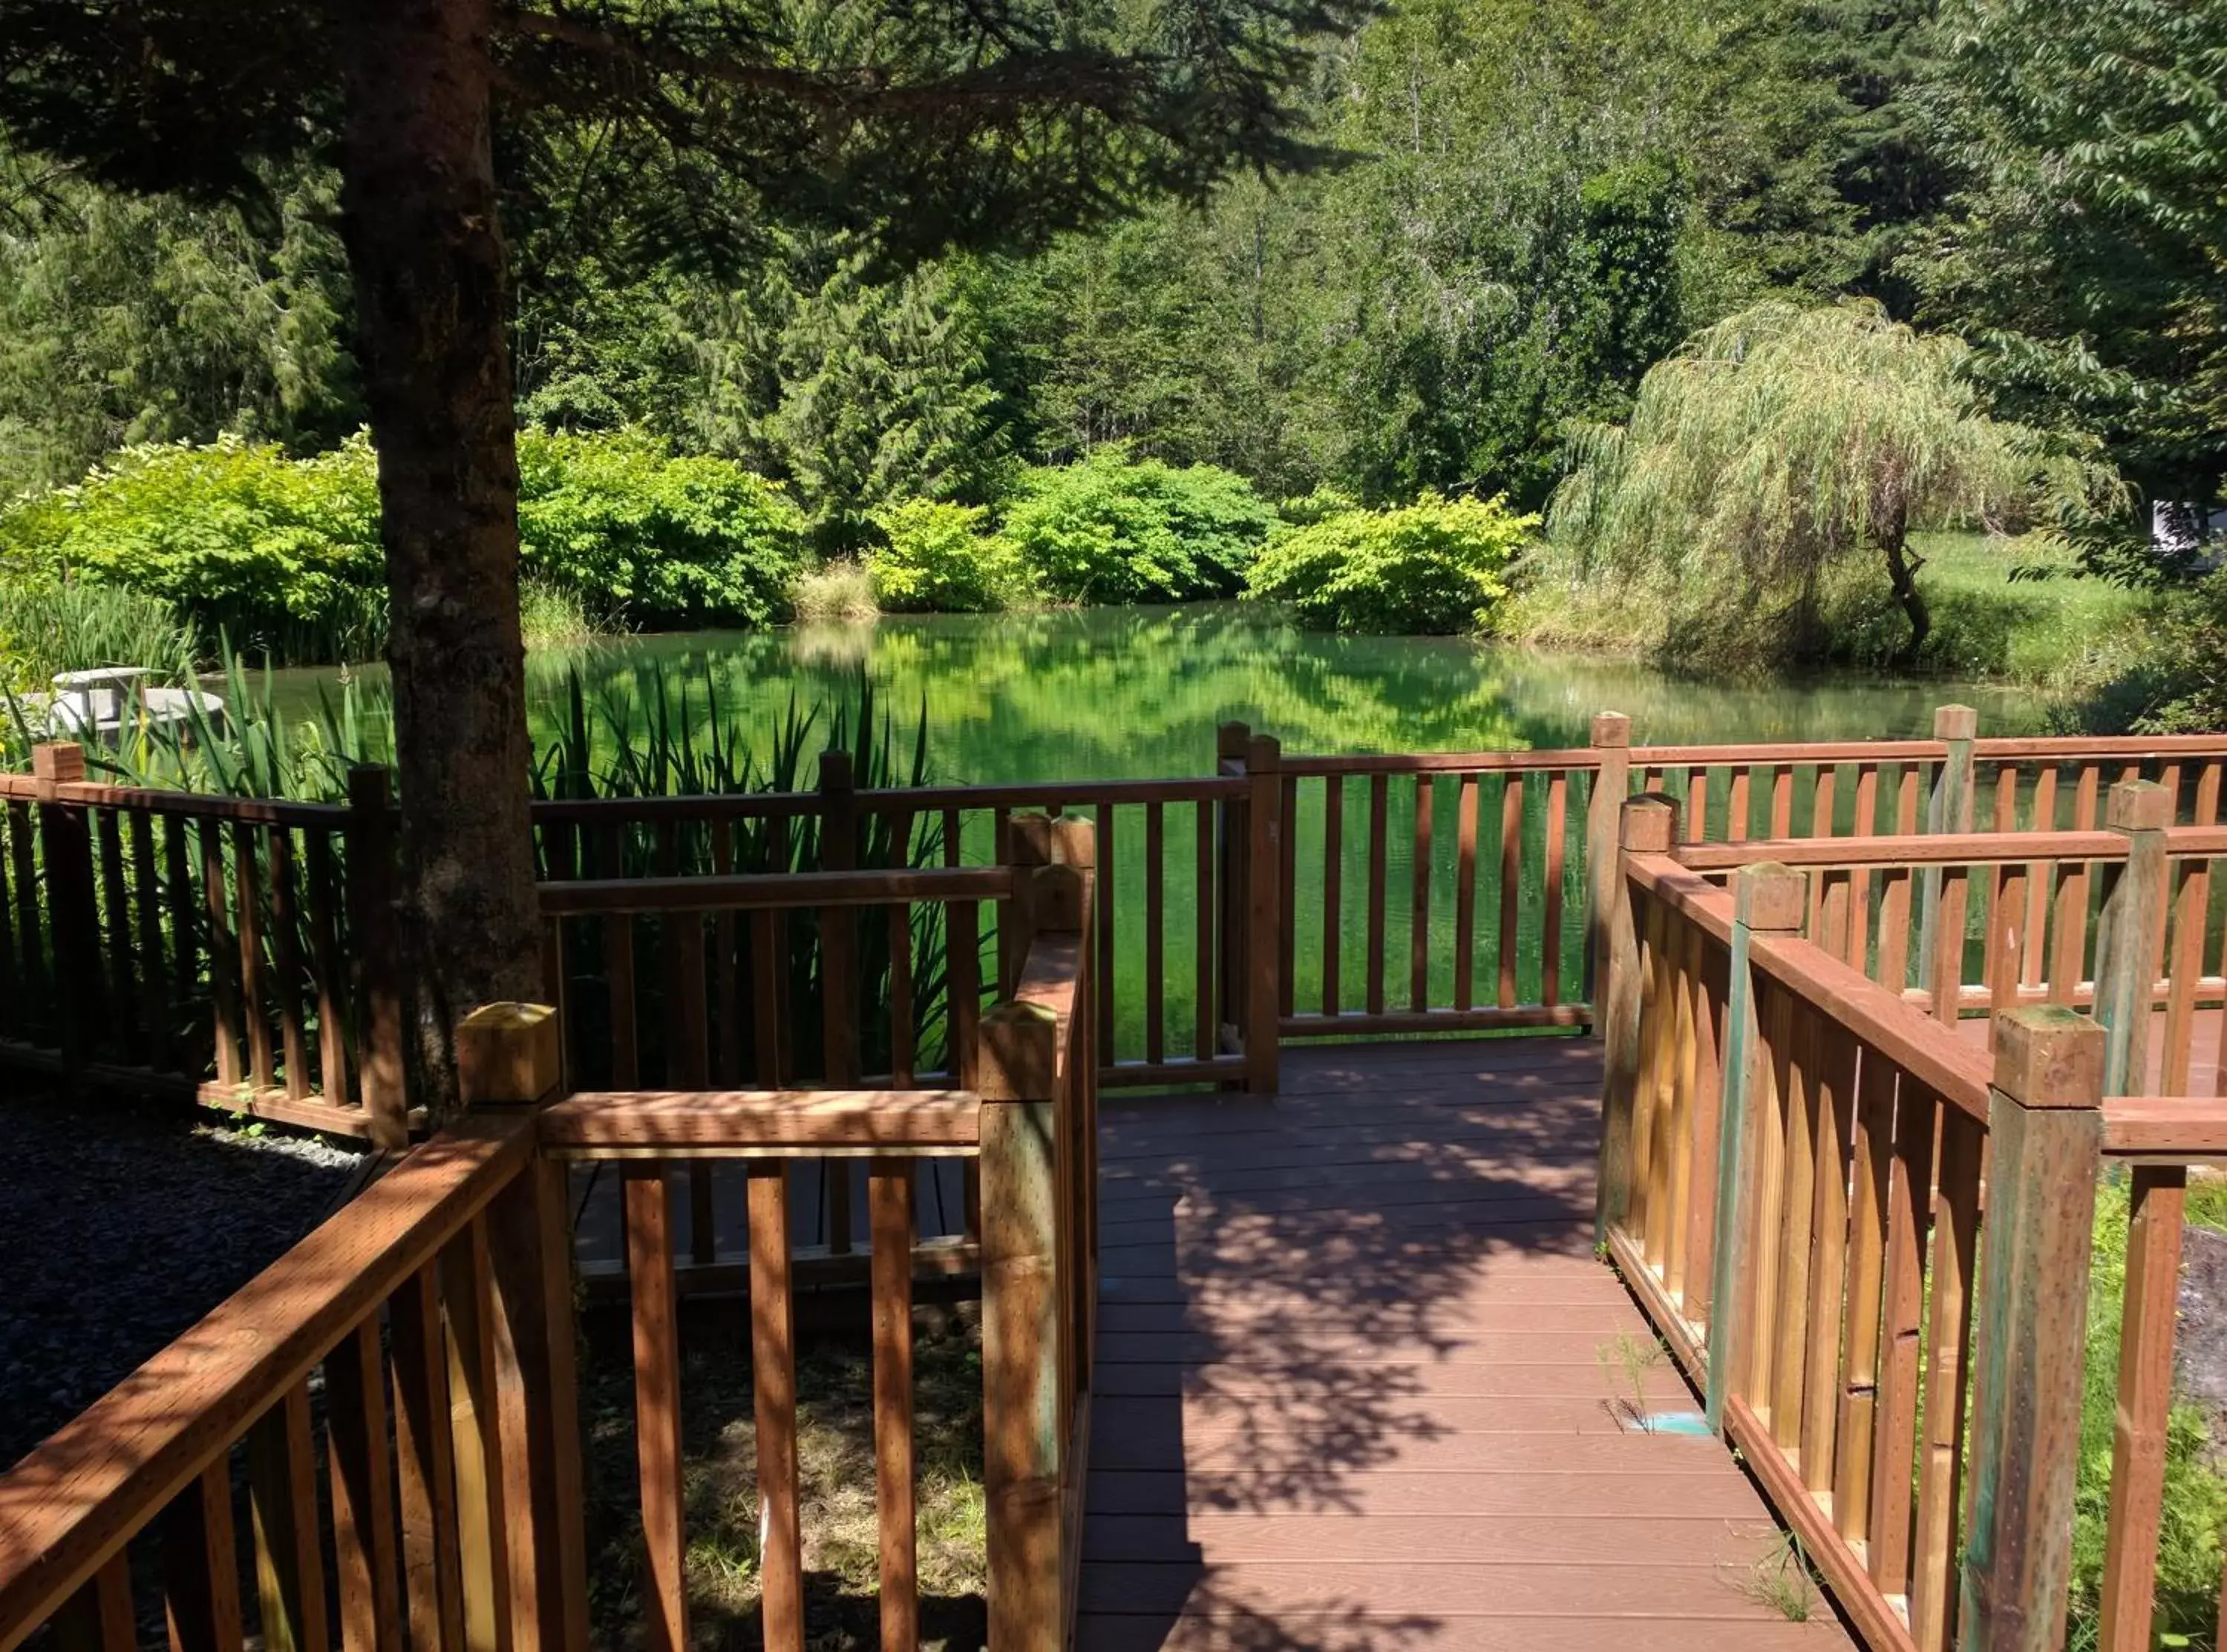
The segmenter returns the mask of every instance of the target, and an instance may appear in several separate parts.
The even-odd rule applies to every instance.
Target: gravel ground
[[[351,1190],[361,1157],[319,1139],[270,1132],[257,1136],[214,1125],[209,1113],[105,1100],[73,1103],[29,1090],[14,1079],[0,1080],[0,1466],[9,1464],[108,1389],[317,1224]]]

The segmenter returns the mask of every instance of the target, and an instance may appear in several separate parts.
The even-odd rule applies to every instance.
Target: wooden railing
[[[285,1652],[401,1645],[583,1649],[591,1643],[565,1175],[575,1161],[615,1161],[623,1177],[647,1644],[670,1652],[690,1645],[682,1569],[687,1544],[679,1425],[683,1394],[671,1183],[710,1160],[740,1160],[747,1170],[747,1292],[760,1508],[762,1643],[783,1652],[805,1645],[788,1174],[796,1161],[837,1154],[866,1169],[883,1645],[916,1645],[911,1312],[915,1177],[922,1160],[960,1156],[980,1167],[984,1475],[990,1645],[999,1652],[1050,1652],[1068,1639],[1076,1595],[1095,1316],[1096,1069],[1092,1038],[1094,879],[1088,823],[1016,821],[1016,835],[1046,846],[1044,863],[1006,874],[1014,987],[980,1021],[973,1088],[565,1090],[558,1011],[552,1006],[489,1005],[457,1030],[464,1113],[122,1385],[0,1477],[0,1652],[51,1622],[67,1643],[125,1652],[142,1642],[142,1605],[158,1597],[174,1647],[236,1649],[250,1632]],[[915,897],[918,874],[855,874],[849,897],[886,904]],[[754,909],[826,901],[824,883]],[[242,1520],[254,1584],[242,1600]]]
[[[818,870],[979,870],[1009,864],[1011,820],[1031,810],[1094,824],[1100,866],[1093,1026],[1104,1083],[1273,1088],[1284,1038],[1589,1026],[1613,887],[1618,810],[1636,788],[1681,804],[1680,842],[1697,853],[1814,855],[1819,843],[1965,833],[1978,813],[1998,832],[2095,833],[2104,788],[2132,775],[2161,785],[2176,825],[2216,824],[2227,737],[1981,741],[1969,708],[1946,706],[1927,741],[1632,748],[1628,718],[1596,718],[1588,746],[1554,751],[1293,756],[1238,724],[1217,732],[1213,773],[1180,779],[858,789],[845,753],[826,754],[815,790],[785,794],[539,800],[533,807],[546,901],[564,920],[570,1048],[583,1073],[622,1071],[629,997],[635,1062],[654,1071],[688,1035],[665,1011],[693,998],[693,979],[668,990],[666,973],[699,961],[652,917],[618,926],[589,916],[565,889],[646,879],[710,881]],[[0,776],[0,1061],[396,1143],[407,1127],[395,916],[394,816],[379,770],[355,772],[348,806],[252,801],[85,784],[77,748],[42,748],[34,776]],[[823,977],[821,921],[801,909],[779,919],[792,1021],[815,1019],[823,979],[875,1011],[860,1027],[859,1068],[896,1078],[908,1053],[920,1079],[951,1069],[986,993],[1011,985],[1012,948],[998,934],[995,900],[922,899],[903,947],[882,914],[827,926],[836,969]],[[750,974],[752,921],[738,909],[706,922],[706,991]],[[740,1083],[753,1057],[747,1016],[712,1029],[704,1061],[718,1082]],[[1986,964],[1963,979],[1959,1009],[1985,1008]],[[2025,998],[2052,980],[2029,950],[2019,958]],[[1841,867],[1866,893],[1894,887],[1853,859]],[[1884,896],[1863,927],[1867,946],[1895,912]],[[615,992],[610,968],[633,971],[633,992]],[[1956,887],[1949,870],[1902,881]]]
[[[2105,1156],[2141,1161],[2128,1278],[2100,1644],[2118,1652],[2148,1647],[2170,1381],[2182,1167],[2227,1146],[2220,1102],[2137,1100],[2186,1060],[2144,1053],[2188,998],[2153,991],[2167,944],[2167,839],[2160,789],[2134,782],[2114,790],[2120,862],[2103,889],[2090,996],[2099,1021],[2058,1005],[1998,1009],[1992,1053],[1815,937],[1821,901],[1812,875],[1774,861],[1738,866],[1725,889],[1688,864],[1669,801],[1643,797],[1624,805],[1619,902],[1611,915],[1600,1236],[1706,1402],[1709,1421],[1739,1450],[1870,1648],[2060,1646],[2066,1610],[2093,1211]],[[2103,860],[2100,841],[2072,852]]]

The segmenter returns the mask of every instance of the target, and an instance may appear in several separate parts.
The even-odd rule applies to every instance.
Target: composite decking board
[[[1777,1535],[1758,1495],[1715,1440],[1637,1430],[1618,1409],[1627,1386],[1600,1359],[1622,1336],[1652,1341],[1630,1297],[1592,1253],[1598,1046],[1567,1039],[1286,1050],[1279,1099],[1114,1098],[1104,1115],[1101,1320],[1078,1648],[1098,1652],[1255,1652],[1269,1648],[1458,1652],[1600,1644],[1627,1652],[1702,1646],[1742,1652],[1848,1646],[1828,1608],[1799,1626],[1749,1599],[1736,1585]],[[1697,1402],[1673,1371],[1658,1367],[1639,1379],[1649,1406],[1691,1411]]]

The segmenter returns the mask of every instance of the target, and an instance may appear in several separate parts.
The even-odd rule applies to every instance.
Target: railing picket
[[[1815,1495],[1829,1495],[1833,1487],[1839,1404],[1842,1391],[1843,1332],[1850,1205],[1848,1177],[1856,1049],[1854,1039],[1835,1023],[1820,1027],[1816,1043],[1815,1159],[1810,1272],[1801,1465],[1804,1483]]]
[[[1095,807],[1094,819],[1099,871],[1094,888],[1097,906],[1096,921],[1095,998],[1096,1028],[1101,1060],[1110,1064],[1119,1057],[1116,1044],[1115,960],[1117,869],[1114,826],[1117,810],[1111,803],[1101,802]]]
[[[1728,782],[1726,841],[1732,843],[1745,842],[1749,838],[1752,815],[1751,794],[1751,769],[1744,764],[1732,768]]]
[[[306,833],[308,910],[319,1036],[319,1082],[325,1099],[336,1104],[350,1101],[348,1043],[341,1006],[346,989],[336,926],[341,895],[333,861],[331,834],[313,828]]]
[[[325,1652],[329,1641],[309,1398],[306,1383],[298,1382],[248,1431],[246,1450],[251,1517],[260,1610],[259,1624],[266,1652]]]
[[[294,861],[290,828],[278,825],[269,829],[270,909],[272,929],[274,994],[280,1019],[281,1043],[286,1090],[290,1097],[298,1100],[310,1094],[311,1086],[301,987],[302,978],[297,925]]]
[[[628,1279],[630,1286],[636,1452],[644,1568],[642,1626],[648,1652],[685,1652],[689,1644],[680,1381],[680,1368],[669,1176],[664,1160],[629,1161],[622,1165],[622,1203]]]
[[[743,1075],[743,1031],[746,1015],[742,960],[738,953],[737,921],[734,912],[721,909],[713,919],[712,972],[709,992],[718,1020],[714,1082],[725,1086],[740,1085]],[[713,876],[726,877],[734,873],[734,822],[717,820],[710,823],[710,848]]]
[[[2057,864],[2045,860],[2030,862],[2026,870],[2027,900],[2024,922],[2026,938],[2019,980],[2020,987],[2029,992],[2041,990],[2047,976],[2050,959],[2047,946],[2052,879]],[[2037,832],[2053,831],[2056,813],[2057,767],[2045,762],[2038,770],[2032,792],[2031,829]]]
[[[139,998],[134,974],[133,944],[124,868],[122,812],[113,807],[93,811],[99,862],[100,896],[105,925],[110,977],[108,986],[111,1013],[115,1018],[112,1031],[128,1047],[144,1055],[135,1024]]]
[[[1911,1578],[1915,1478],[1921,1376],[1920,1360],[1937,1103],[1906,1075],[1882,1076],[1879,1085],[1897,1084],[1888,1196],[1881,1318],[1881,1359],[1871,1475],[1872,1502],[1867,1519],[1869,1574],[1883,1595],[1907,1595]]]
[[[1851,1165],[1847,1261],[1847,1317],[1832,1485],[1832,1504],[1838,1532],[1851,1542],[1867,1539],[1881,1360],[1883,1290],[1887,1253],[1893,1125],[1893,1075],[1875,1052],[1865,1049],[1858,1057],[1849,1153]]]
[[[137,1652],[138,1638],[128,1556],[120,1549],[80,1589],[54,1618],[54,1642],[61,1652]]]
[[[1719,1176],[1724,1123],[1724,1062],[1729,954],[1702,937],[1697,928],[1691,937],[1695,960],[1688,985],[1693,1002],[1693,1121],[1689,1181],[1685,1198],[1681,1309],[1688,1321],[1713,1328],[1713,1313],[1717,1207],[1725,1192]]]
[[[1195,807],[1195,874],[1196,897],[1194,903],[1194,978],[1196,984],[1194,1020],[1194,1055],[1201,1062],[1212,1059],[1219,1048],[1219,1026],[1222,1015],[1216,1011],[1216,995],[1214,915],[1218,903],[1215,898],[1216,845],[1214,809],[1203,800]]]
[[[247,821],[235,822],[233,839],[239,963],[239,999],[246,1036],[249,1081],[258,1091],[276,1088],[275,1062],[265,989],[263,876],[258,848],[258,828]]]
[[[903,1158],[874,1160],[867,1188],[871,1240],[874,1442],[876,1461],[880,1628],[883,1652],[914,1652],[918,1643],[911,1302],[911,1249],[915,1228],[913,1164]]]
[[[1146,805],[1145,835],[1145,1062],[1157,1065],[1165,1060],[1165,829],[1163,806],[1156,800]],[[1211,999],[1210,988],[1201,996]]]
[[[1431,862],[1433,853],[1434,781],[1432,775],[1417,775],[1413,811],[1409,948],[1409,1008],[1420,1013],[1429,1007]]]
[[[462,1581],[463,1643],[469,1652],[501,1647],[502,1615],[511,1598],[505,1481],[501,1471],[499,1379],[495,1367],[491,1276],[485,1221],[476,1218],[444,1247],[437,1261],[444,1323],[450,1442]]]
[[[788,1198],[784,1167],[779,1160],[751,1160],[747,1170],[747,1185],[751,1363],[760,1516],[761,1636],[767,1652],[802,1652],[804,1636],[799,1513],[794,1319],[789,1262]]]
[[[1683,810],[1684,839],[1688,843],[1699,844],[1707,841],[1707,832],[1710,770],[1707,767],[1696,764],[1688,769],[1686,796]]]
[[[1755,985],[1757,1049],[1752,1068],[1756,1088],[1749,1100],[1755,1132],[1753,1224],[1745,1251],[1752,1271],[1744,1347],[1736,1352],[1732,1383],[1734,1391],[1745,1395],[1762,1425],[1773,1428],[1774,1359],[1779,1339],[1781,1277],[1784,1264],[1787,1171],[1790,1158],[1789,1058],[1793,1022],[1793,994],[1779,985],[1758,979]]]
[[[1387,918],[1387,870],[1388,777],[1381,773],[1369,775],[1368,834],[1368,927],[1363,937],[1367,967],[1366,1010],[1376,1016],[1385,1011],[1385,990]]]
[[[220,1085],[237,1086],[244,1081],[239,1044],[237,970],[243,948],[233,932],[225,872],[221,824],[212,819],[197,822],[203,889],[208,922],[209,982],[214,1028],[215,1078]]]
[[[16,912],[15,938],[21,949],[20,985],[24,998],[22,1024],[29,1043],[31,1030],[38,1024],[47,1002],[45,947],[33,845],[34,829],[30,807],[21,800],[10,800],[5,807]]]
[[[1467,1012],[1473,1005],[1476,899],[1477,896],[1479,775],[1465,772],[1458,776],[1457,800],[1457,858],[1455,878],[1454,1009]]]
[[[1937,897],[1931,906],[1931,950],[1926,964],[1932,1015],[1950,1026],[1960,1017],[1969,877],[1969,868],[1962,864],[1938,868]]]
[[[228,1455],[220,1454],[173,1498],[162,1517],[161,1547],[165,1613],[172,1652],[242,1652],[244,1635]]]
[[[1511,1008],[1517,1003],[1517,963],[1520,947],[1521,878],[1525,788],[1521,772],[1508,775],[1503,794],[1500,865],[1497,1000],[1500,1008]]]
[[[1284,917],[1279,927],[1279,1014],[1285,1016],[1294,1014],[1296,989],[1297,883],[1297,848],[1299,811],[1299,776],[1286,773],[1280,782],[1279,821],[1279,912]],[[1203,801],[1199,807],[1202,816],[1209,813],[1209,806]]]
[[[1567,771],[1554,770],[1549,775],[1546,815],[1544,908],[1541,947],[1541,1004],[1551,1007],[1561,1004],[1562,941],[1568,781]]]
[[[2131,1171],[2128,1239],[2104,1568],[2100,1595],[2099,1652],[2146,1652],[2152,1646],[2155,1571],[2162,1512],[2186,1183],[2185,1166],[2136,1165]]]
[[[448,1365],[442,1326],[437,1263],[428,1263],[395,1292],[390,1302],[390,1355],[395,1404],[398,1505],[400,1520],[402,1578],[411,1648],[458,1649],[463,1645],[462,1565]]]
[[[400,1652],[402,1644],[397,1511],[378,1318],[374,1315],[360,1324],[328,1355],[323,1367],[328,1411],[328,1440],[341,1652]],[[312,845],[322,835],[312,832]]]
[[[169,1071],[173,1063],[169,1021],[170,988],[163,930],[161,891],[156,870],[152,816],[144,811],[131,811],[129,823],[141,1003],[142,1053],[150,1070]],[[10,990],[6,967],[9,950],[5,935],[4,888],[0,888],[0,993]]]
[[[917,1035],[912,964],[912,905],[902,901],[888,908],[884,915],[888,935],[891,1065],[892,1087],[903,1089],[914,1088],[917,1062]]]
[[[1771,778],[1770,834],[1774,839],[1785,839],[1792,836],[1792,813],[1794,771],[1790,764],[1770,765],[1768,770]]]
[[[1776,1342],[1771,1352],[1771,1419],[1774,1440],[1790,1455],[1801,1454],[1803,1445],[1805,1356],[1809,1347],[1812,1249],[1810,1240],[1818,1196],[1819,1031],[1817,1012],[1804,1000],[1792,1005],[1783,1084],[1786,1123],[1784,1247]]]
[[[1927,1369],[1910,1618],[1914,1639],[1922,1652],[1950,1652],[1960,1549],[1959,1533],[1972,1301],[1984,1136],[1981,1125],[1958,1108],[1941,1107],[1939,1174],[1935,1211]]]
[[[1337,1017],[1342,1008],[1339,966],[1343,915],[1342,890],[1343,864],[1343,827],[1344,776],[1334,774],[1325,777],[1323,903],[1322,1014],[1327,1017]]]

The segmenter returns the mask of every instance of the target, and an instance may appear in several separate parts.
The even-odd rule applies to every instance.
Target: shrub
[[[209,639],[223,631],[241,647],[278,653],[288,634],[327,628],[336,616],[361,615],[355,592],[383,584],[374,462],[367,442],[360,436],[338,450],[305,461],[289,460],[278,448],[227,437],[207,445],[144,445],[124,450],[77,485],[27,500],[0,515],[0,548],[29,574],[124,588],[165,601]]]
[[[987,509],[928,500],[914,500],[883,507],[871,517],[885,542],[866,558],[876,603],[887,611],[986,612],[1007,608],[1024,600],[1030,590],[1029,572],[1018,549],[1008,538],[986,531]]]
[[[1309,627],[1376,633],[1452,633],[1487,627],[1507,588],[1500,576],[1538,524],[1538,517],[1511,513],[1502,500],[1446,499],[1427,493],[1413,507],[1381,511],[1348,511],[1293,531],[1273,542],[1252,567],[1248,594],[1282,603]]]
[[[520,436],[520,526],[526,570],[622,611],[637,625],[683,625],[711,622],[765,623],[782,612],[787,587],[801,563],[802,515],[777,486],[731,462],[711,457],[674,457],[654,438],[633,433],[592,435],[529,433]]]
[[[852,558],[836,558],[797,574],[788,589],[788,599],[798,619],[808,622],[853,622],[871,620],[879,615],[871,574],[864,564]]]
[[[1241,477],[1209,465],[1175,468],[1157,460],[1133,461],[1118,446],[1101,450],[1078,465],[1030,470],[1005,513],[1005,529],[1032,577],[1059,601],[1098,603],[1170,602],[1233,596],[1241,588],[1245,571],[1277,523],[1275,511]]]

